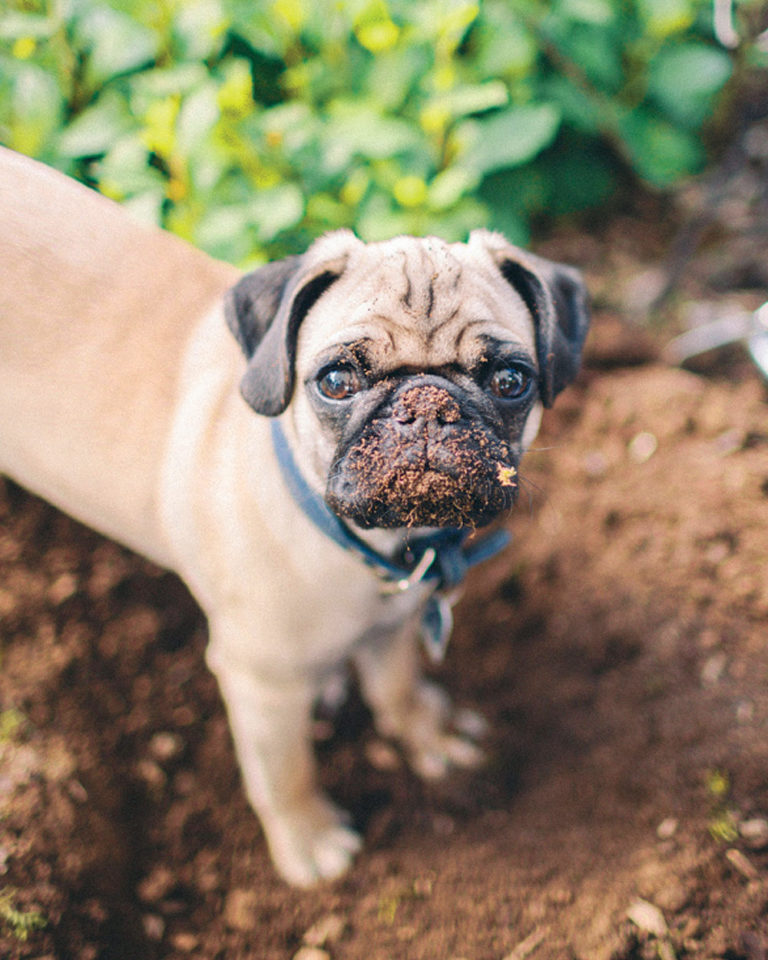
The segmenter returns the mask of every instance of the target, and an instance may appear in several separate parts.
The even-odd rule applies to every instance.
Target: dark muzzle
[[[339,453],[331,471],[326,500],[336,514],[351,519],[364,527],[385,527],[418,526],[445,527],[482,526],[512,506],[517,487],[515,466],[511,461],[511,449],[479,415],[457,387],[440,377],[410,378],[400,385],[343,452]]]

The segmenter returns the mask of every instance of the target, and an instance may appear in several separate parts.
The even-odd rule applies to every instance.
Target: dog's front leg
[[[485,755],[473,741],[483,735],[486,725],[482,717],[472,711],[455,709],[448,696],[439,686],[426,680],[421,672],[420,625],[418,619],[408,621],[389,636],[378,636],[360,645],[355,654],[362,692],[373,712],[376,726],[381,735],[398,739],[404,745],[412,768],[423,777],[433,779],[443,776],[451,766],[476,767],[482,763]]]
[[[275,867],[288,882],[305,888],[323,879],[332,879],[344,873],[361,844],[359,836],[347,826],[345,814],[334,806],[317,786],[310,732],[311,711],[316,685],[305,678],[264,680],[251,668],[221,655],[226,646],[214,639],[209,652],[209,663],[218,680],[229,717],[231,729],[247,795],[262,823]]]

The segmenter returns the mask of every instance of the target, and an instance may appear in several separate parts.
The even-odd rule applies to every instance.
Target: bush
[[[613,195],[626,170],[661,189],[701,169],[705,159],[701,132],[732,72],[732,58],[710,38],[710,0],[486,0],[179,0],[12,0],[0,22],[0,139],[91,184],[148,220],[160,223],[215,255],[244,265],[298,250],[324,230],[350,226],[367,240],[403,232],[458,238],[484,224],[525,243],[534,217],[566,215],[603,204]]]

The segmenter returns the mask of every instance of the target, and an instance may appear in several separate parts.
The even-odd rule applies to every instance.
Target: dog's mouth
[[[331,470],[325,499],[334,512],[364,528],[429,527],[481,527],[512,507],[517,491],[517,474],[509,444],[480,423],[463,419],[458,404],[444,392],[444,396],[426,393],[429,388],[421,388],[418,396],[414,391],[385,416],[371,420],[354,443],[338,456]]]

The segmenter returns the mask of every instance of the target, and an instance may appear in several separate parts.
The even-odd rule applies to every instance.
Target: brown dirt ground
[[[318,722],[322,778],[366,833],[366,849],[344,881],[308,894],[289,890],[274,876],[259,827],[244,799],[216,686],[203,663],[205,623],[179,581],[73,522],[11,484],[0,486],[0,956],[9,960],[241,960],[287,960],[318,941],[332,960],[639,960],[680,958],[760,960],[768,955],[768,426],[765,388],[743,356],[717,360],[704,375],[669,369],[652,359],[664,335],[616,318],[631,316],[640,279],[660,261],[660,250],[635,221],[616,224],[605,242],[563,239],[553,252],[587,266],[599,309],[584,374],[553,410],[523,472],[526,486],[510,524],[516,538],[507,553],[472,574],[447,660],[438,674],[460,703],[480,705],[491,724],[489,767],[434,787],[419,782],[370,728],[368,716],[354,697],[336,720],[335,735]],[[686,296],[721,299],[693,269]],[[22,940],[20,922],[36,914],[46,923]],[[755,292],[746,291],[740,301],[755,307]]]

